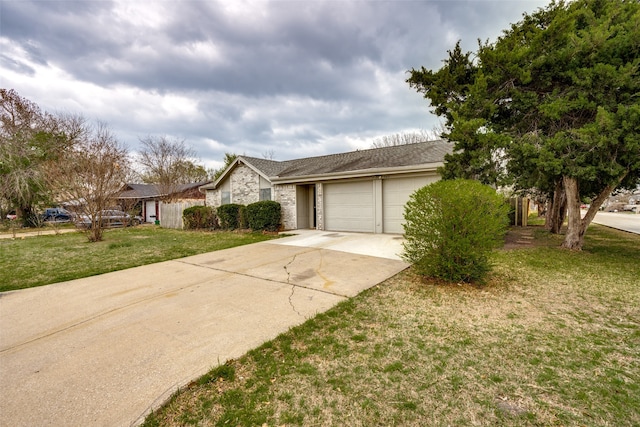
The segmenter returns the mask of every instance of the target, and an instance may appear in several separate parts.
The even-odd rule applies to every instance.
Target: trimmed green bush
[[[240,229],[245,229],[249,228],[248,224],[247,207],[248,206],[242,205],[240,206],[238,213],[238,224]]]
[[[241,223],[240,212],[245,206],[238,204],[226,204],[218,207],[217,212],[220,228],[227,230],[233,230],[241,228]]]
[[[405,238],[403,258],[414,266],[419,274],[455,282],[478,282],[482,283],[490,269],[489,256],[492,250],[502,244],[507,228],[509,207],[504,198],[493,189],[476,181],[458,179],[449,181],[439,181],[418,190],[413,194],[405,207]]]
[[[281,224],[281,206],[278,202],[265,200],[250,204],[246,208],[248,227],[255,231],[259,230],[274,231],[278,231]]]
[[[183,215],[184,229],[212,229],[216,227],[216,216],[212,207],[204,206],[193,206],[183,210]]]

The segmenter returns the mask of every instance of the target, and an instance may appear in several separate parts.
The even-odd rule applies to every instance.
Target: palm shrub
[[[229,230],[234,230],[240,228],[241,224],[241,211],[245,206],[238,204],[226,204],[218,207],[217,210],[217,215],[219,220],[219,224],[222,229]]]
[[[193,206],[183,210],[183,221],[185,229],[213,229],[216,225],[216,216],[213,208],[208,206]]]
[[[250,204],[246,208],[246,214],[249,228],[253,230],[258,230],[275,231],[279,230],[281,223],[281,206],[278,202],[265,200]]]
[[[456,179],[436,182],[416,191],[405,206],[405,238],[403,258],[414,266],[419,274],[455,282],[478,282],[482,283],[490,269],[489,256],[492,250],[501,244],[507,229],[509,208],[504,198],[496,193],[493,188],[471,180]]]

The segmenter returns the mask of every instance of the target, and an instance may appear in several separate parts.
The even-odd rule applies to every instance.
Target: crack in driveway
[[[302,316],[302,314],[298,311],[293,303],[292,299],[294,294],[296,285],[291,283],[290,284],[290,279],[291,273],[288,269],[289,266],[295,261],[297,254],[294,254],[293,258],[283,267],[287,274],[287,282],[291,287],[291,292],[288,298],[289,303],[293,310],[300,316]]]
[[[273,279],[265,277],[232,270],[224,269],[185,261],[181,260],[172,260],[172,262],[177,262],[196,267],[202,268],[248,277],[266,281],[267,282],[279,283],[293,286],[294,287],[298,287],[318,292],[336,296],[344,298],[350,298],[349,294],[342,294],[337,292],[329,291],[317,288],[312,286],[308,286],[300,284],[290,283],[288,279],[285,281]],[[293,260],[287,264],[288,266]]]

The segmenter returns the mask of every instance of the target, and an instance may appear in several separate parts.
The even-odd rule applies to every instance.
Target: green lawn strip
[[[540,235],[543,245],[526,249],[494,252],[495,273],[485,287],[435,284],[417,277],[410,269],[283,334],[224,366],[225,376],[214,371],[175,395],[164,407],[147,418],[145,426],[212,425],[375,425],[456,426],[479,425],[514,426],[640,426],[640,265],[640,237],[596,226],[589,229],[584,252],[578,253],[558,249],[554,236]]]
[[[105,233],[103,242],[90,243],[82,232],[53,235],[45,235],[14,240],[8,239],[0,240],[0,291],[14,290],[50,284],[124,269],[242,245],[270,239],[274,236],[257,233],[209,232],[184,231],[167,229],[151,226],[109,230]]]

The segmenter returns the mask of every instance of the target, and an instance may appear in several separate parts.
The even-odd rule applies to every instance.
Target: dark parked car
[[[132,226],[139,225],[142,221],[142,217],[138,216],[132,216],[123,211],[117,210],[103,210],[99,216],[100,221],[103,228]],[[76,227],[89,228],[92,222],[90,217],[86,215],[81,215],[76,222]]]
[[[65,209],[61,208],[47,208],[42,215],[43,221],[54,222],[69,222],[73,220],[73,214]]]

